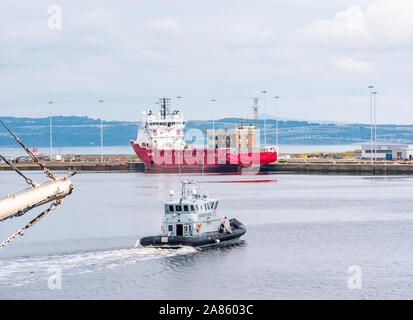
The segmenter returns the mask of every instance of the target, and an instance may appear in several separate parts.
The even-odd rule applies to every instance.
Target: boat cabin
[[[211,199],[206,195],[202,193],[199,184],[189,180],[182,182],[182,193],[179,199],[172,200],[165,202],[165,212],[162,225],[162,236],[178,236],[191,237],[203,234],[209,232],[214,232],[218,231],[222,220],[217,214],[217,209],[220,202],[216,199]],[[171,199],[174,193],[170,193]]]

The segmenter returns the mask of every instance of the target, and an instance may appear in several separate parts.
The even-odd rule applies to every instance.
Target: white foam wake
[[[51,267],[59,267],[66,274],[86,273],[106,268],[113,269],[121,265],[126,264],[139,263],[147,260],[164,258],[193,253],[197,250],[192,247],[184,247],[177,249],[136,248],[105,251],[99,251],[57,255],[29,257],[4,260],[0,262],[0,285],[13,285],[18,286],[48,277],[48,269]]]

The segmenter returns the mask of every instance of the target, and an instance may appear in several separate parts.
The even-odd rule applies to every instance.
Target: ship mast
[[[169,108],[171,99],[169,98],[161,98],[159,102],[160,106],[161,119],[166,119],[167,114],[169,114]]]

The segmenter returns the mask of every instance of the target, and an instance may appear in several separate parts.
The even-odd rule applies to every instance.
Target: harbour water
[[[176,175],[161,175],[137,173],[80,173],[72,178],[75,185],[74,193],[59,208],[0,251],[0,299],[284,299],[392,299],[411,298],[413,294],[413,216],[413,177],[309,175],[272,174],[264,175],[209,175],[195,178],[201,181],[206,192],[221,200],[217,214],[237,218],[246,225],[247,231],[242,244],[232,247],[199,251],[189,248],[174,251],[134,248],[135,241],[145,235],[159,234],[163,211],[163,201],[167,199],[169,190],[178,191],[180,177]],[[25,188],[24,181],[13,172],[0,172],[0,195]],[[33,218],[38,210],[0,224],[0,240],[3,240]],[[350,289],[348,285],[351,266],[357,266],[361,272],[362,289]],[[61,288],[50,289],[49,276],[61,271]],[[40,172],[30,172],[30,176],[38,183],[46,179]]]

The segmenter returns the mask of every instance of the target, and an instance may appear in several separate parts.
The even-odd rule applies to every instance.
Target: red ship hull
[[[213,149],[203,148],[183,150],[154,150],[141,145],[135,141],[131,140],[130,142],[135,152],[139,158],[145,165],[145,172],[207,172],[235,172],[239,171],[243,168],[253,168],[277,161],[277,153],[275,150],[269,151],[238,152],[228,149]]]

